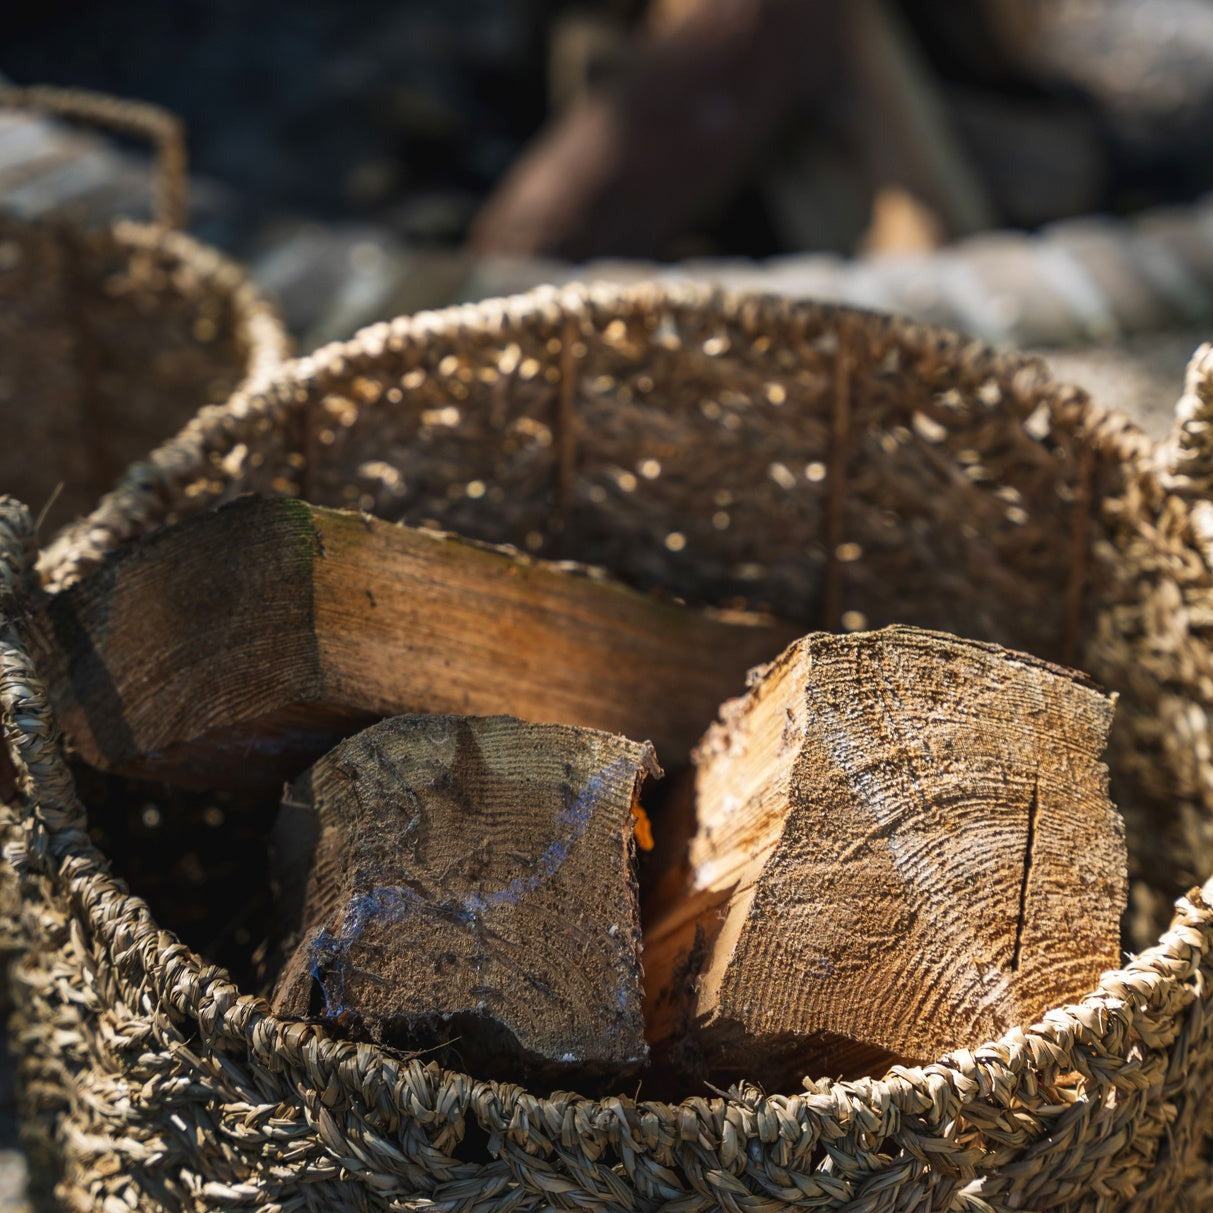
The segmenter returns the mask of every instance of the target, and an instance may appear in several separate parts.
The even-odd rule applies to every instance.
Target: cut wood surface
[[[352,513],[311,507],[299,501],[248,499],[184,523],[122,550],[81,583],[44,603],[36,642],[57,718],[84,760],[105,769],[197,787],[273,792],[350,733],[382,717],[416,711],[514,715],[535,721],[581,725],[653,742],[667,763],[683,761],[723,700],[743,689],[746,670],[777,655],[796,631],[758,616],[697,611],[630,590],[603,576]]]
[[[797,642],[756,678],[746,697],[727,705],[697,751],[697,832],[691,847],[689,888],[645,933],[646,998],[651,1042],[683,1064],[721,1078],[738,1075],[795,1087],[803,1074],[858,1074],[895,1060],[924,1063],[958,1046],[972,1047],[1085,994],[1119,958],[1118,923],[1127,898],[1123,823],[1107,795],[1108,773],[1101,761],[1114,703],[1077,673],[990,645],[900,627],[845,637],[816,634]]]
[[[650,746],[586,729],[526,723],[509,717],[410,716],[385,720],[342,743],[289,787],[275,833],[275,865],[285,921],[302,933],[273,993],[277,1013],[334,1020],[356,1034],[410,1048],[440,1048],[448,1042],[477,1073],[500,1075],[620,1072],[644,1061],[638,913],[633,867],[635,807],[644,776],[661,774]]]

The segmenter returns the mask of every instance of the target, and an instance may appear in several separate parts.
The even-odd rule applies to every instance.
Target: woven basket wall
[[[0,412],[6,436],[0,447],[0,486],[41,510],[63,485],[47,516],[48,529],[88,511],[128,464],[177,431],[201,406],[226,400],[241,383],[284,359],[289,343],[275,311],[250,282],[241,267],[178,230],[185,216],[184,155],[178,121],[158,109],[83,92],[39,87],[0,89],[0,105],[71,117],[152,140],[158,148],[156,224],[120,221],[97,229],[59,220],[28,221],[0,215]]]
[[[1212,1199],[1213,887],[1189,888],[1213,873],[1213,665],[1205,638],[1213,623],[1213,507],[1203,500],[1212,459],[1213,355],[1194,365],[1182,426],[1166,450],[1049,378],[1040,365],[948,334],[844,309],[683,289],[557,290],[393,322],[283,368],[269,387],[205,412],[124,481],[77,532],[40,558],[42,584],[62,587],[119,541],[248,491],[291,494],[603,564],[638,585],[661,585],[693,601],[765,604],[811,628],[910,622],[989,639],[1083,665],[1121,694],[1110,764],[1129,830],[1138,928],[1165,904],[1166,931],[1081,1001],[992,1043],[978,1041],[933,1065],[845,1083],[809,1077],[802,1092],[766,1095],[752,1087],[671,1105],[522,1091],[338,1039],[319,1026],[281,1020],[166,930],[115,879],[91,842],[41,687],[21,644],[20,603],[33,557],[26,516],[10,505],[2,515],[8,621],[0,634],[0,695],[24,794],[12,810],[22,833],[7,853],[22,875],[24,928],[34,943],[18,968],[16,1033],[28,1144],[69,1208],[352,1210],[835,1210],[1204,1209]]]

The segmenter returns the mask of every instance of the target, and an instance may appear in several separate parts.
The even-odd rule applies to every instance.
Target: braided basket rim
[[[7,620],[0,646],[0,694],[6,710],[8,739],[33,801],[17,866],[57,868],[76,907],[119,964],[137,967],[165,1007],[198,1024],[204,1040],[224,1040],[247,1048],[250,1059],[273,1070],[287,1058],[306,1065],[317,1091],[336,1092],[378,1080],[399,1117],[430,1123],[438,1092],[456,1089],[464,1107],[475,1107],[505,1131],[528,1124],[558,1140],[562,1133],[598,1134],[632,1152],[651,1151],[662,1134],[727,1152],[743,1150],[746,1137],[770,1141],[789,1128],[814,1134],[873,1115],[886,1127],[890,1116],[923,1115],[939,1129],[937,1138],[916,1138],[919,1148],[946,1169],[958,1166],[946,1126],[982,1099],[1031,1098],[1038,1075],[1076,1072],[1097,1089],[1128,1052],[1133,1029],[1159,1037],[1159,1017],[1197,997],[1184,987],[1213,947],[1213,878],[1176,903],[1175,919],[1156,945],[1103,976],[1098,987],[1078,1002],[1050,1010],[1039,1021],[921,1067],[892,1066],[884,1076],[845,1081],[806,1079],[803,1094],[769,1094],[743,1083],[733,1095],[666,1103],[558,1092],[542,1095],[399,1056],[377,1045],[345,1041],[318,1024],[277,1018],[264,999],[242,993],[224,969],[208,964],[171,933],[158,927],[147,905],[108,873],[106,859],[89,840],[62,753],[61,736],[15,626]],[[205,408],[176,436],[131,470],[92,516],[42,554],[43,570],[53,582],[56,567],[70,565],[75,544],[93,542],[99,551],[120,540],[150,507],[170,496],[174,486],[259,421],[280,424],[324,394],[326,381],[393,347],[471,331],[496,332],[538,318],[618,314],[622,308],[691,307],[755,325],[817,321],[895,331],[905,346],[924,354],[950,354],[969,346],[999,375],[1031,374],[1059,420],[1082,433],[1083,440],[1149,474],[1155,447],[1128,419],[1092,404],[1082,390],[1056,383],[1038,358],[993,350],[985,343],[944,330],[854,308],[684,284],[541,288],[528,294],[419,314],[371,326],[350,339],[278,367],[272,381],[247,386],[226,405]],[[0,511],[0,549],[8,583],[0,583],[0,602],[10,614],[31,540],[12,506]]]
[[[233,334],[244,356],[244,370],[233,396],[249,390],[292,357],[293,343],[285,327],[278,304],[258,286],[242,263],[186,232],[157,223],[121,218],[95,228],[87,228],[52,217],[6,218],[7,238],[20,241],[22,232],[68,229],[92,243],[109,242],[120,254],[159,253],[196,274],[201,290],[229,298],[232,308]]]
[[[908,318],[844,304],[722,288],[708,283],[647,281],[638,283],[579,283],[537,287],[523,293],[404,315],[364,327],[347,340],[330,342],[305,355],[267,365],[263,375],[248,377],[226,403],[205,406],[178,432],[141,460],[131,465],[87,517],[67,527],[39,555],[38,566],[48,588],[61,589],[111,547],[143,531],[143,523],[173,499],[180,487],[203,467],[209,453],[226,451],[261,424],[285,425],[325,393],[328,380],[353,374],[360,365],[373,363],[387,351],[403,351],[439,339],[457,340],[461,335],[490,334],[506,338],[510,329],[530,323],[575,319],[605,322],[616,316],[661,309],[687,309],[759,331],[775,324],[818,326],[843,332],[855,327],[895,335],[905,350],[932,357],[957,356],[963,349],[981,363],[984,373],[1007,381],[1024,374],[1047,399],[1054,423],[1080,434],[1084,442],[1111,460],[1151,468],[1156,459],[1155,445],[1128,416],[1095,403],[1083,388],[1056,380],[1041,357],[1019,351],[998,349],[981,339]]]
[[[245,356],[245,372],[234,394],[248,390],[289,359],[292,352],[292,342],[287,332],[277,303],[259,287],[242,264],[211,245],[203,242],[186,232],[157,224],[117,218],[107,232],[116,245],[135,251],[162,251],[197,274],[200,281],[217,294],[227,295],[232,303],[235,334]]]

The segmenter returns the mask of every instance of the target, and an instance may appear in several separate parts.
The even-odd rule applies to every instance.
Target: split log
[[[303,932],[277,983],[272,1002],[277,1013],[333,1020],[355,1035],[408,1048],[439,1048],[453,1039],[457,1058],[480,1073],[519,1078],[623,1073],[645,1060],[633,832],[641,782],[660,773],[651,746],[584,729],[527,723],[508,717],[409,716],[386,720],[343,742],[289,788],[276,831],[275,866],[285,920]]]
[[[850,636],[813,635],[800,640],[757,676],[747,696],[726,706],[696,753],[698,826],[690,854],[691,880],[683,899],[646,933],[645,961],[650,1040],[673,1058],[722,1080],[737,1074],[794,1087],[804,1073],[862,1074],[891,1062],[926,1062],[956,1047],[976,1045],[1085,993],[1119,960],[1118,922],[1126,900],[1126,857],[1122,823],[1107,794],[1108,773],[1101,761],[1114,704],[1081,675],[996,646],[903,627]]]
[[[85,761],[106,770],[190,787],[273,793],[341,739],[381,717],[412,712],[507,713],[531,720],[580,725],[651,741],[674,763],[685,760],[722,700],[742,689],[746,670],[781,651],[795,631],[759,616],[696,611],[627,589],[597,573],[533,560],[514,552],[295,501],[247,499],[169,529],[119,552],[85,580],[44,603],[36,625],[38,656],[58,719]]]

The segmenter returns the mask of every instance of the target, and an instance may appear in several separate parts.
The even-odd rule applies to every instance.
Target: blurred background
[[[278,296],[302,349],[389,315],[577,277],[705,276],[729,285],[842,300],[921,315],[1009,345],[1099,348],[1078,369],[1109,385],[1174,399],[1175,377],[1213,305],[1213,218],[1201,202],[1213,179],[1213,4],[1204,0],[851,0],[309,0],[191,0],[98,5],[52,0],[8,12],[0,70],[11,82],[73,84],[161,103],[186,119],[194,181],[193,231],[250,263],[258,280]],[[10,115],[0,127],[0,207],[19,213],[136,213],[147,204],[133,149]]]
[[[310,0],[306,3],[187,0],[171,5],[135,0],[109,6],[49,0],[9,11],[0,68],[15,81],[74,84],[161,103],[185,117],[196,171],[215,186],[206,233],[247,255],[291,222],[366,222],[420,246],[591,256],[772,255],[814,250],[845,253],[906,242],[907,232],[872,231],[873,207],[891,186],[907,190],[922,211],[917,241],[960,236],[987,226],[1033,227],[1068,216],[1193,199],[1213,180],[1213,7],[1201,0],[977,0],[961,5],[941,0],[648,0]],[[566,171],[556,180],[538,178],[541,153]]]

